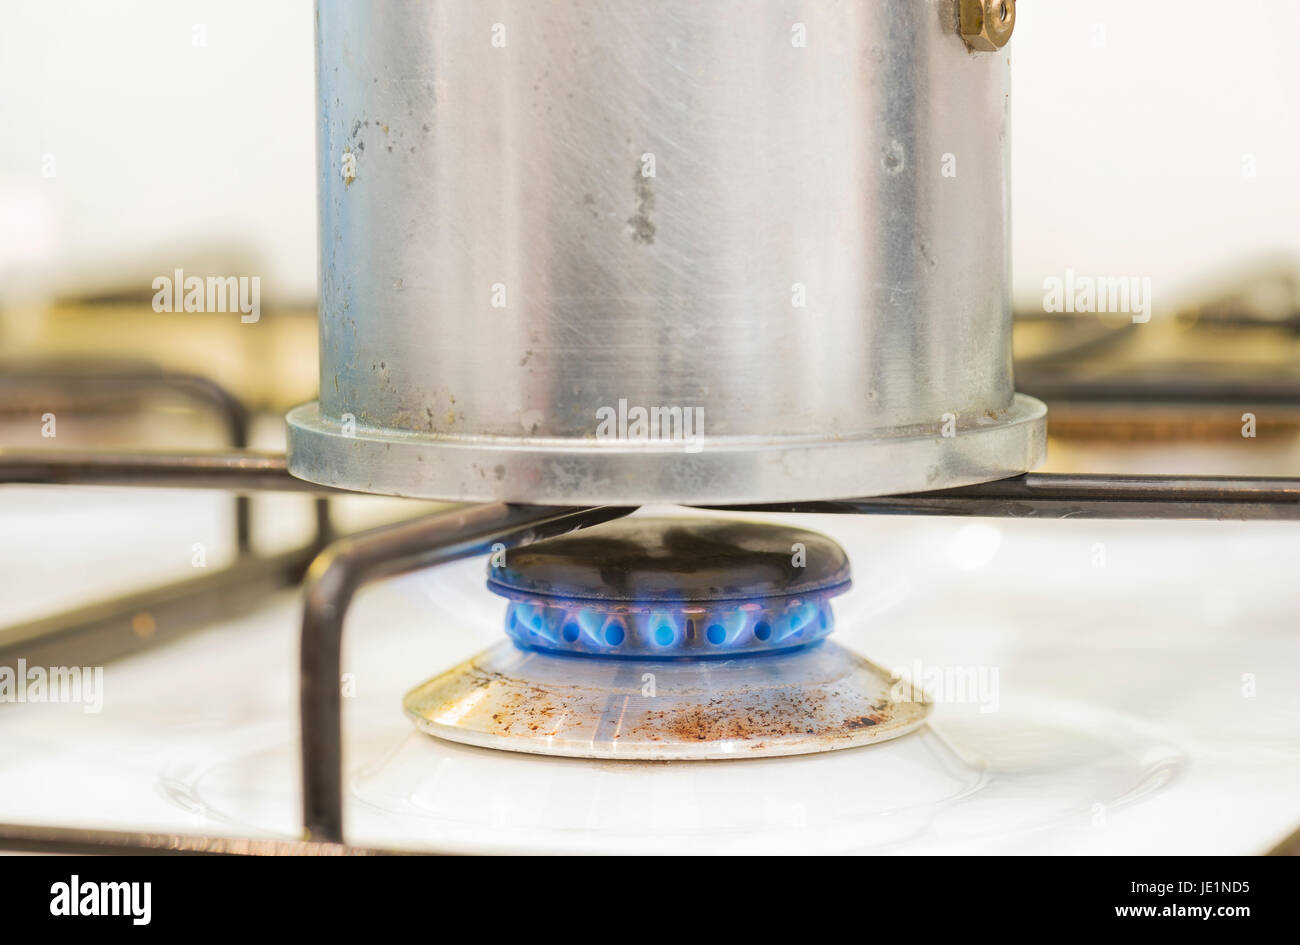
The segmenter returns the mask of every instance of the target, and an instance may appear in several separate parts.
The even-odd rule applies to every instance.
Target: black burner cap
[[[488,587],[505,597],[535,596],[614,602],[696,602],[783,597],[846,589],[851,578],[848,557],[837,543],[820,533],[770,523],[698,518],[627,517],[507,552],[504,567],[488,566]]]

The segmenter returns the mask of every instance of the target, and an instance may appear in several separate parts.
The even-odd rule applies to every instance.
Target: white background
[[[79,274],[200,242],[252,247],[260,261],[265,295],[281,300],[311,298],[315,284],[312,7],[306,0],[133,0],[3,0],[0,57],[0,294],[76,281]],[[1022,0],[1013,48],[1014,247],[1017,295],[1034,300],[1046,276],[1063,273],[1150,275],[1160,298],[1171,299],[1218,267],[1266,251],[1300,255],[1300,55],[1300,5],[1288,0]],[[41,177],[42,159],[54,155],[56,177]],[[196,24],[202,26],[206,45],[194,46]],[[1258,176],[1242,173],[1250,155]]]

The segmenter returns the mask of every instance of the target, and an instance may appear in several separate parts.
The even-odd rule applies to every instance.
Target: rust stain
[[[719,691],[701,695],[700,700],[658,708],[655,698],[641,699],[623,692],[621,703],[610,704],[608,689],[571,688],[561,692],[523,678],[475,666],[467,672],[453,691],[442,693],[438,705],[448,707],[469,702],[480,706],[471,712],[481,726],[501,736],[527,738],[563,736],[572,719],[607,719],[614,723],[611,740],[660,744],[738,741],[754,752],[769,751],[774,740],[835,739],[900,720],[907,717],[908,705],[895,705],[886,696],[869,703],[856,703],[836,686],[761,691]],[[483,698],[472,698],[480,690],[486,690]]]
[[[659,733],[676,740],[698,742],[732,740],[756,741],[759,748],[762,740],[798,735],[824,737],[879,724],[888,720],[889,707],[885,702],[870,705],[871,713],[846,718],[836,710],[839,703],[836,694],[813,690],[763,699],[729,697],[724,694],[698,705],[672,710],[646,712],[640,724],[632,729],[630,734],[653,737]]]

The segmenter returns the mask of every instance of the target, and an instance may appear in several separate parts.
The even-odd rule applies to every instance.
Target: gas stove
[[[1070,271],[1068,308],[1014,311],[1010,299],[1008,88],[1018,4],[1010,0],[824,4],[663,2],[319,3],[316,12],[319,301],[298,314],[245,311],[236,331],[281,330],[283,361],[318,339],[318,390],[231,387],[199,371],[101,355],[24,357],[0,365],[5,392],[0,477],[10,591],[0,597],[0,848],[46,852],[455,853],[1252,853],[1297,851],[1300,691],[1290,580],[1300,481],[1293,475],[1300,385],[1288,358],[1300,293],[1241,291],[1156,315],[1139,278],[1128,311],[1098,310]],[[165,307],[190,298],[189,266],[167,266]],[[132,301],[98,293],[82,303],[124,319]]]
[[[403,695],[433,673],[481,659],[475,654],[512,651],[526,679],[529,659],[625,665],[638,698],[646,669],[658,675],[659,705],[670,707],[673,662],[515,650],[505,636],[504,602],[484,588],[491,553],[388,580],[357,596],[340,660],[343,715],[340,793],[348,848],[479,853],[684,853],[888,852],[903,853],[1255,853],[1275,847],[1291,831],[1300,770],[1294,751],[1297,677],[1290,651],[1289,523],[979,519],[820,515],[779,518],[836,538],[854,565],[853,586],[835,599],[835,632],[804,651],[835,645],[866,654],[892,678],[914,680],[930,694],[931,713],[922,728],[879,744],[808,754],[709,761],[566,757],[477,746],[420,731],[402,711]],[[143,846],[289,852],[335,848],[302,840],[301,741],[297,716],[301,599],[286,589],[243,616],[107,665],[101,712],[75,704],[9,704],[0,720],[7,844],[65,850]],[[112,534],[114,512],[83,488],[52,497],[46,488],[43,507],[77,508],[96,534]],[[110,500],[145,521],[158,521],[159,499],[135,490]],[[692,520],[710,524],[716,515],[659,507],[619,521]],[[176,492],[169,517],[178,523],[204,510]],[[743,755],[754,728],[717,731]],[[11,510],[32,500],[16,485],[5,492]],[[797,658],[796,651],[749,657],[757,663]],[[188,529],[154,527],[160,545]],[[551,731],[524,726],[525,737],[544,743]],[[1098,543],[1109,549],[1105,568],[1091,563]],[[743,513],[744,523],[777,521],[769,514]]]

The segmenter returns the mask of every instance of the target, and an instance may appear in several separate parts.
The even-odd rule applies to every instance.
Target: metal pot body
[[[952,0],[805,0],[431,0],[374,4],[321,0],[317,9],[321,399],[290,414],[290,469],[308,480],[368,491],[433,498],[557,503],[752,502],[874,495],[954,486],[1021,473],[1041,460],[1045,409],[1013,390],[1009,299],[1007,149],[1008,53],[970,51],[960,36]]]

